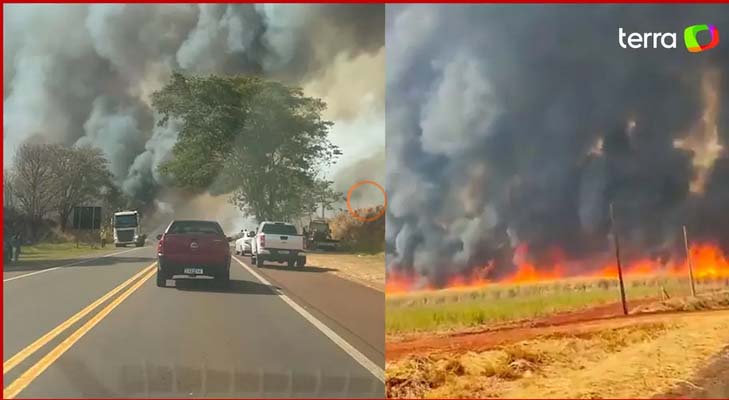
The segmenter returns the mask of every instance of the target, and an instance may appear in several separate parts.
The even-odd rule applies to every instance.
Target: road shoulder
[[[336,276],[384,293],[385,285],[385,265],[384,254],[377,254],[373,255],[363,254],[339,253],[309,252],[307,256],[307,266],[311,267],[324,268]]]

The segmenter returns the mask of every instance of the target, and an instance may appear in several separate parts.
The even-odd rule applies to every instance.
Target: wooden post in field
[[[693,274],[692,262],[688,242],[687,234],[687,230],[685,225],[683,225],[683,232],[685,248],[689,273],[691,293],[694,298],[696,296],[695,285]]]
[[[613,203],[610,203],[610,216],[611,228],[614,240],[618,273],[620,288],[622,306],[624,315],[628,315],[628,311],[627,307],[622,268],[620,256],[620,251],[618,233],[615,224],[614,212],[613,207]]]

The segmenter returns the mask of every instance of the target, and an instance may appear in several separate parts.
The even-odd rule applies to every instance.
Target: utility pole
[[[620,288],[622,306],[624,315],[628,316],[628,311],[627,307],[622,268],[620,256],[620,251],[618,233],[616,227],[613,208],[613,204],[611,201],[610,206],[610,214],[611,228],[613,236],[615,246],[617,265]]]
[[[683,225],[683,232],[685,248],[689,273],[691,293],[694,298],[696,295],[694,278],[693,273],[692,263],[689,246],[688,244],[687,229],[685,225]]]

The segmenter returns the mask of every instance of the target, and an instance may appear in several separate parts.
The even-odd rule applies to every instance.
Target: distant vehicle
[[[214,221],[192,220],[174,220],[167,228],[163,234],[156,236],[159,241],[157,249],[158,256],[157,271],[157,286],[164,287],[167,280],[177,275],[193,276],[211,276],[223,282],[229,282],[231,257],[229,243],[233,238],[226,237],[220,225]]]
[[[307,242],[307,249],[315,249],[328,250],[332,251],[337,249],[340,241],[332,239],[330,226],[328,221],[324,219],[317,219],[310,222],[306,238]]]
[[[266,261],[277,262],[286,262],[290,268],[295,265],[302,269],[306,264],[306,254],[304,250],[304,237],[298,234],[295,226],[289,223],[265,221],[260,224],[252,241],[251,255],[253,263],[258,267],[262,267]]]
[[[250,231],[246,230],[241,233],[243,234],[240,238],[236,240],[235,245],[235,253],[239,255],[243,255],[250,254],[252,247],[252,241],[255,236],[255,231]]]
[[[140,219],[139,211],[122,211],[114,213],[112,224],[114,242],[116,247],[125,247],[132,244],[138,247],[145,245],[146,235],[141,234]]]

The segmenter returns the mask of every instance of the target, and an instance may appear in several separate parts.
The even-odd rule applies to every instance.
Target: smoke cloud
[[[176,125],[157,127],[149,96],[162,87],[172,72],[178,70],[200,74],[257,74],[303,87],[307,95],[321,97],[329,106],[327,117],[335,122],[332,141],[346,150],[340,169],[351,162],[372,157],[384,147],[384,5],[307,5],[201,4],[130,5],[118,4],[92,5],[4,5],[4,165],[10,165],[17,147],[30,137],[38,137],[48,142],[67,145],[88,144],[101,148],[109,159],[115,178],[126,194],[151,205],[165,183],[156,168],[168,157],[177,137]],[[382,142],[380,149],[360,148],[352,144],[364,139]],[[359,129],[347,130],[339,126],[355,126]],[[189,202],[183,195],[178,201]]]
[[[526,257],[539,266],[558,256],[589,269],[588,261],[610,250],[608,205],[613,202],[626,258],[673,252],[681,242],[680,227],[686,223],[695,238],[716,240],[729,250],[728,216],[720,204],[729,204],[729,74],[729,47],[724,43],[701,54],[691,54],[683,47],[682,32],[686,26],[705,23],[729,30],[729,6],[569,5],[388,5],[386,27],[387,49],[387,186],[390,199],[386,231],[388,272],[422,277],[439,286],[455,275],[467,275],[492,263],[488,277],[497,279],[514,270],[516,257]],[[620,26],[627,32],[677,32],[677,49],[623,49],[617,40]]]

